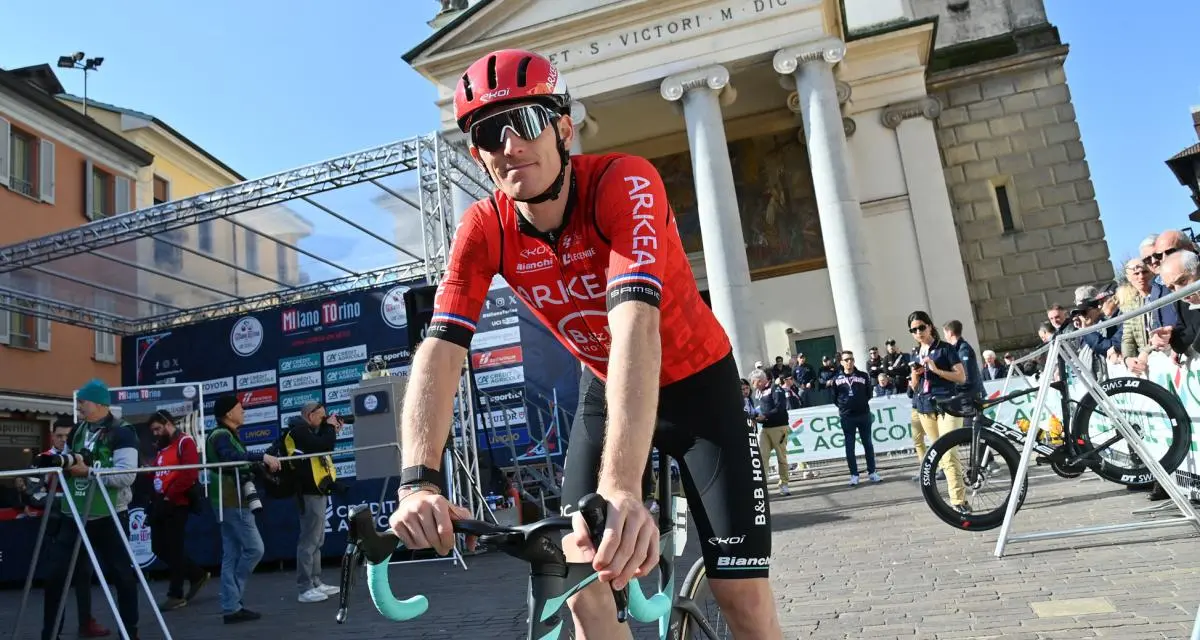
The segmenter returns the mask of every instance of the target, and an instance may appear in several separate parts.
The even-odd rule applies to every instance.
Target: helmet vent
[[[469,102],[473,101],[474,97],[469,75],[464,74],[462,78],[463,89],[467,101]]]
[[[497,58],[493,55],[488,58],[487,70],[488,84],[488,89],[493,91],[497,89],[498,83],[496,70]]]
[[[527,57],[522,58],[518,65],[517,74],[517,86],[524,88],[527,84],[527,70],[532,61],[531,57],[525,56]]]

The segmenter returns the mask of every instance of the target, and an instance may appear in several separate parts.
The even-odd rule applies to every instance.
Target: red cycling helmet
[[[454,96],[455,118],[462,133],[470,132],[473,116],[486,107],[507,102],[536,100],[560,115],[569,115],[571,99],[564,80],[550,60],[543,56],[526,50],[507,49],[493,52],[474,62],[459,80]],[[553,127],[560,159],[560,170],[554,182],[541,195],[517,201],[535,204],[558,198],[564,186],[570,155],[557,127]],[[574,187],[574,175],[570,182]]]
[[[457,84],[454,99],[455,117],[460,130],[465,133],[469,131],[472,116],[481,109],[490,105],[519,100],[538,99],[546,103],[551,109],[564,115],[569,114],[570,99],[565,81],[548,58],[536,53],[515,48],[492,52],[478,60],[469,67]]]

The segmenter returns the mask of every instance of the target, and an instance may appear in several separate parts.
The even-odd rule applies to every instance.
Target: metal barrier
[[[1167,527],[1189,524],[1200,530],[1200,520],[1190,501],[1149,451],[1138,434],[1104,392],[1070,341],[1120,324],[1200,292],[1200,280],[1178,291],[1129,312],[1093,325],[1056,335],[1045,345],[1012,363],[1009,376],[1011,381],[1018,364],[1035,359],[1046,353],[1048,366],[1056,366],[1061,357],[1065,363],[1066,369],[1077,377],[1086,391],[1095,399],[1099,407],[1114,418],[1117,429],[1134,452],[1147,466],[1153,476],[1183,515],[1175,518],[1089,527],[1060,531],[1012,535],[1012,523],[1018,506],[1019,488],[1028,480],[1029,463],[1032,458],[1054,375],[1049,369],[1041,377],[1020,462],[994,552],[997,557],[1003,557],[1007,544],[1015,542]]]
[[[13,627],[13,639],[17,637],[26,611],[48,524],[58,506],[57,490],[68,486],[62,468],[34,469],[0,471],[0,478],[43,476],[50,475],[50,481],[47,487],[47,504],[43,510],[29,569],[25,580],[21,601]],[[119,611],[94,549],[86,533],[86,526],[73,499],[64,499],[63,503],[67,505],[71,518],[79,533],[74,543],[67,575],[60,594],[59,604],[50,636],[57,637],[65,610],[68,593],[71,587],[79,550],[81,545],[85,548],[114,618],[120,621]],[[85,500],[84,511],[90,510],[92,493],[90,485]],[[130,640],[122,625],[122,639]]]
[[[60,599],[56,620],[50,637],[56,637],[61,624],[73,578],[80,545],[85,547],[123,639],[130,640],[130,636],[104,574],[75,501],[68,499],[63,501],[69,508],[78,532]],[[89,512],[96,493],[99,493],[111,513],[116,514],[115,505],[106,490],[96,491],[106,477],[177,470],[235,468],[235,482],[237,482],[236,468],[243,468],[252,463],[236,461],[180,465],[141,467],[130,469],[91,469],[88,478],[88,488],[84,499],[83,512]],[[35,543],[34,558],[28,573],[14,629],[14,639],[19,630],[32,588],[33,579],[46,531],[49,511],[54,506],[47,506]],[[125,527],[119,518],[111,517],[142,590],[152,605],[156,602],[149,583],[137,561]],[[0,478],[11,477],[53,475],[48,495],[53,499],[56,486],[67,486],[62,469],[29,469],[0,472]],[[448,480],[447,499],[457,504],[459,496],[452,478],[456,467],[454,457],[448,449],[443,458]],[[458,540],[449,557],[414,562],[451,561],[467,569]],[[171,640],[172,636],[159,607],[152,606],[155,618],[166,640]],[[293,461],[330,456],[331,452],[319,452],[278,458],[282,462]],[[216,483],[217,499],[216,513],[218,521],[222,520],[222,475],[218,474]],[[341,450],[356,452],[394,447],[399,449],[399,443],[389,443]],[[386,478],[379,504],[383,504],[387,489]]]

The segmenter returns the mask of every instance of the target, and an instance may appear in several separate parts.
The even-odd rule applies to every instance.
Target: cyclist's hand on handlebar
[[[591,561],[601,581],[610,582],[614,589],[623,589],[633,578],[646,575],[657,565],[659,558],[659,533],[656,523],[638,496],[626,491],[600,491],[600,495],[609,503],[603,537],[599,550],[593,548],[582,514],[575,513],[573,519],[573,537],[576,545]]]
[[[389,527],[409,549],[433,548],[441,555],[449,554],[454,544],[454,534],[452,522],[456,520],[469,519],[472,514],[465,508],[450,504],[445,497],[430,491],[416,491],[401,498],[396,511],[389,518]]]

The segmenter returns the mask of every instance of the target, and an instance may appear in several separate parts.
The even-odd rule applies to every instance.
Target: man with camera
[[[245,462],[242,466],[216,468],[210,481],[210,499],[221,518],[222,560],[220,579],[220,601],[225,625],[260,619],[262,615],[243,607],[243,598],[246,582],[264,553],[264,545],[254,517],[263,507],[256,490],[253,467],[248,463],[260,463],[273,473],[280,469],[280,462],[276,457],[260,452],[249,452],[238,436],[238,431],[244,423],[244,410],[236,396],[228,395],[217,398],[214,404],[215,426],[207,437],[207,450],[214,454],[214,462]]]
[[[65,515],[71,512],[65,500],[71,500],[85,523],[86,532],[106,578],[115,585],[120,616],[130,638],[137,638],[138,612],[137,581],[130,556],[121,537],[128,529],[128,510],[136,473],[98,476],[93,484],[92,469],[134,470],[138,465],[138,440],[135,430],[125,421],[115,418],[109,410],[111,396],[107,384],[94,378],[76,392],[78,412],[82,420],[70,429],[60,454],[39,455],[38,466],[63,468],[67,479],[61,509]],[[79,533],[75,521],[66,515],[50,545],[48,556],[48,578],[45,586],[42,639],[51,640],[61,621],[57,616],[68,574],[73,574],[72,557]],[[82,549],[75,562],[90,562]]]
[[[167,564],[170,574],[167,598],[159,607],[163,612],[188,605],[211,576],[188,557],[185,546],[187,525],[191,512],[199,513],[199,502],[204,498],[199,485],[199,468],[156,471],[153,481],[154,495],[151,511],[152,551]],[[174,418],[167,410],[158,410],[149,418],[149,427],[159,450],[153,466],[164,467],[199,464],[200,460],[196,443],[192,437],[176,427]],[[182,588],[186,580],[191,585],[186,595]]]
[[[300,527],[297,552],[297,581],[299,592],[298,601],[302,603],[321,602],[340,592],[339,587],[323,584],[321,580],[321,551],[325,536],[325,515],[326,498],[334,489],[334,480],[332,460],[329,455],[292,462],[299,490],[298,502]],[[328,415],[325,406],[318,402],[309,402],[302,407],[300,416],[292,417],[288,423],[288,435],[292,442],[287,455],[296,455],[333,452],[344,421],[338,415]]]
[[[90,561],[77,562],[72,582],[77,608],[77,618],[80,624],[79,638],[95,638],[106,637],[111,634],[110,630],[101,625],[92,615],[92,582],[93,572]],[[47,540],[52,540],[60,530],[64,516],[63,512],[55,507],[63,498],[63,486],[56,486],[54,496],[48,495],[53,475],[48,475],[43,478],[31,477],[27,480],[26,490],[32,503],[34,513],[43,513],[50,520],[46,532]],[[51,447],[34,458],[35,464],[40,464],[40,458],[64,454],[68,437],[75,423],[67,416],[63,415],[56,419],[50,428]],[[46,553],[53,553],[47,546]]]

